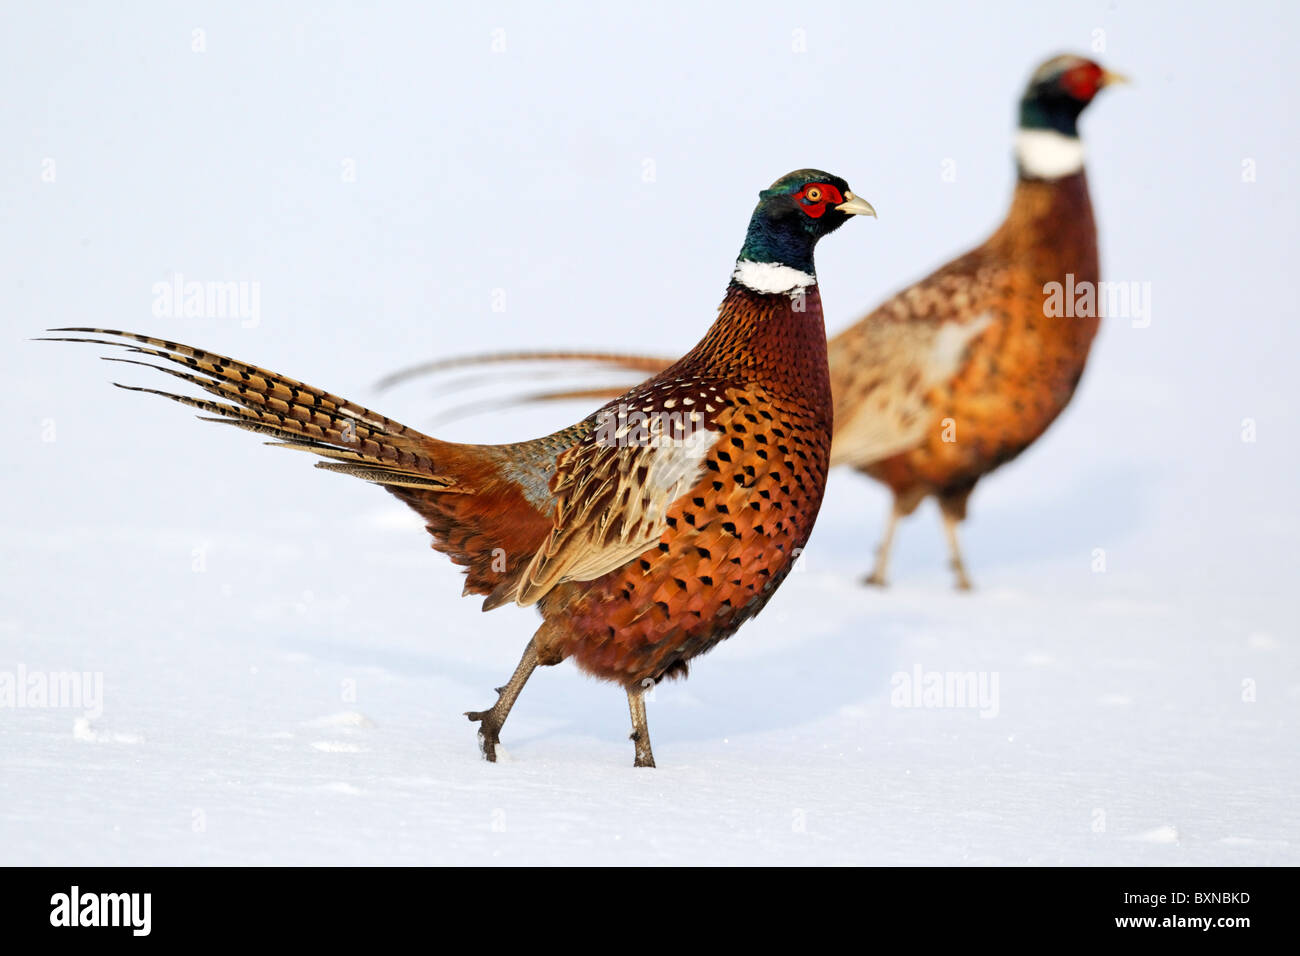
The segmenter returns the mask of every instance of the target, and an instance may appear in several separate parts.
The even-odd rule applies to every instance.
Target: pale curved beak
[[[1133,83],[1132,79],[1126,75],[1108,70],[1103,70],[1100,84],[1100,88],[1103,88],[1114,85],[1128,85]]]
[[[852,215],[868,215],[874,218],[877,217],[876,211],[867,201],[855,195],[850,191],[846,191],[844,195],[847,201],[835,207],[838,211]]]

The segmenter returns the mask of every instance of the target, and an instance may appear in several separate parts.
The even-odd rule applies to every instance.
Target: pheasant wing
[[[983,334],[996,334],[996,301],[1013,277],[1008,267],[972,253],[900,293],[831,341],[828,346],[835,407],[835,425],[832,464],[867,465],[903,451],[921,442],[932,423],[928,412],[932,391],[962,373],[970,359],[970,345]]]
[[[672,505],[698,483],[707,457],[719,438],[718,433],[705,426],[675,431],[653,416],[648,426],[641,421],[610,420],[613,413],[607,409],[590,420],[592,426],[581,442],[560,455],[552,488],[555,501],[552,530],[521,574],[514,598],[520,605],[532,604],[562,581],[596,579],[624,565],[656,543],[667,528],[667,517]]]

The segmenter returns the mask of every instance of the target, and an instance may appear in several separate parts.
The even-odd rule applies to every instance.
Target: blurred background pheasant
[[[1074,290],[1094,289],[1099,279],[1097,236],[1084,167],[1084,151],[1077,124],[1080,115],[1102,88],[1125,79],[1082,57],[1059,54],[1033,71],[1019,104],[1019,127],[1015,145],[1018,179],[1005,220],[984,243],[894,296],[828,343],[834,406],[833,465],[847,465],[884,483],[893,492],[890,513],[868,584],[884,585],[897,523],[930,495],[939,503],[957,587],[971,587],[956,532],[979,479],[1020,454],[1046,430],[1069,402],[1079,382],[1099,323],[1098,305],[1082,314],[1052,314],[1048,306],[1051,283]],[[416,375],[493,362],[571,361],[645,372],[659,371],[667,362],[659,357],[571,351],[502,353],[457,358],[422,365],[390,376],[385,385]],[[536,392],[515,401],[543,401],[608,395],[608,387]]]
[[[484,757],[495,761],[501,727],[533,669],[573,657],[582,670],[625,687],[630,705],[636,766],[654,766],[642,692],[666,676],[685,676],[689,660],[729,636],[768,602],[807,540],[821,503],[829,463],[832,413],[824,325],[813,263],[815,243],[856,214],[875,214],[838,176],[801,169],[762,192],[715,323],[683,359],[569,428],[532,441],[497,446],[442,442],[323,390],[230,358],[162,339],[102,328],[54,329],[83,335],[53,340],[113,345],[178,367],[131,358],[112,359],[163,371],[217,397],[213,400],[130,386],[197,408],[213,418],[276,439],[272,444],[328,458],[316,466],[380,484],[424,517],[435,548],[466,568],[465,592],[485,595],[484,610],[511,602],[539,607],[543,621],[492,708],[467,715],[478,724]]]

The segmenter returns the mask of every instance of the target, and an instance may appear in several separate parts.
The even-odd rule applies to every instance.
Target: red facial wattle
[[[1088,102],[1094,97],[1102,85],[1103,73],[1102,69],[1095,63],[1087,62],[1073,68],[1064,73],[1061,77],[1061,85],[1068,94],[1079,101]]]
[[[841,204],[845,201],[843,196],[834,185],[820,183],[812,183],[805,186],[793,196],[802,211],[812,218],[820,218],[829,206],[835,206]]]

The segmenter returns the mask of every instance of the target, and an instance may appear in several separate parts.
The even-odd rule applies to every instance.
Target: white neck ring
[[[1084,166],[1084,149],[1082,141],[1077,137],[1068,136],[1053,130],[1023,129],[1018,132],[1016,139],[1016,154],[1021,169],[1030,176],[1042,179],[1059,179],[1079,172]]]
[[[816,276],[779,263],[763,262],[742,259],[737,261],[733,275],[733,279],[752,291],[764,294],[794,294],[816,283]]]

